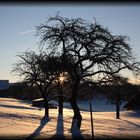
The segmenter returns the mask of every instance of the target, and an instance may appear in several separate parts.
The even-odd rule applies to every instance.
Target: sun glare
[[[63,83],[65,78],[63,77],[65,76],[61,76],[60,75],[59,80],[61,84]]]

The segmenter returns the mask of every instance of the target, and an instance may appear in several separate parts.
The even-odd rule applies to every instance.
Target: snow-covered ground
[[[44,109],[36,108],[37,107],[32,107],[29,103],[14,99],[10,98],[0,98],[0,138],[18,138],[16,139],[23,138],[58,138],[59,135],[61,139],[62,138],[75,138],[75,134],[74,133],[72,134],[70,130],[71,130],[71,124],[73,115],[73,111],[71,109],[65,108],[64,107],[64,112],[63,116],[59,115],[58,114],[58,109],[50,109],[50,118],[51,119],[47,120],[44,118],[42,118],[44,114]],[[101,108],[102,101],[101,100],[100,104],[98,100],[98,104],[94,105],[94,109],[99,112],[93,112],[93,114],[94,120],[93,118],[94,126],[94,133],[96,138],[123,138],[140,139],[140,113],[138,110],[137,112],[131,111],[121,111],[121,119],[115,119],[115,113],[114,111],[98,110],[99,104]],[[76,134],[81,138],[86,138],[90,139],[91,137],[91,132],[90,113],[87,111],[81,111],[81,114],[83,119],[81,127],[81,132]],[[81,105],[86,105],[85,101],[81,101]],[[103,102],[102,110],[104,105],[104,103]]]
[[[93,111],[96,112],[114,112],[116,107],[115,106],[115,105],[109,103],[109,102],[105,97],[101,96],[100,97],[96,97],[91,100],[92,106]],[[78,101],[78,105],[80,109],[80,110],[85,111],[90,111],[89,102],[89,100],[80,100],[82,101]],[[71,107],[70,103],[66,102],[64,104],[65,109],[66,108],[71,108]],[[123,107],[126,103],[127,102],[122,102],[121,105],[121,111],[125,110],[123,108]],[[50,103],[52,103],[56,105],[58,105],[57,101],[50,101]]]

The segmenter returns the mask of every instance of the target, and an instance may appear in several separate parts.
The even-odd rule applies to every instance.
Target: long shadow
[[[76,122],[77,120],[75,118],[73,125],[71,129],[72,137],[72,139],[78,139],[83,140],[84,138],[82,135],[80,130],[78,130],[76,125],[77,123]]]
[[[63,117],[63,115],[59,114],[58,115],[57,124],[56,133],[53,137],[52,139],[58,139],[62,140],[65,139],[64,134],[64,127],[63,120],[64,122]]]
[[[48,117],[43,117],[41,120],[39,127],[30,135],[25,139],[27,140],[32,139],[38,136],[39,136],[39,135],[41,131],[44,127],[49,121],[51,119],[46,118]]]
[[[28,107],[21,106],[17,105],[19,106],[13,105],[6,105],[0,104],[1,107],[5,107],[18,109],[29,109],[36,110],[36,108]]]
[[[125,121],[139,128],[140,128],[140,125],[138,125],[129,121],[125,120],[123,121]]]
[[[24,100],[16,98],[10,97],[3,97],[8,99],[7,100],[6,102],[10,102],[11,103],[12,102],[25,104],[30,105],[32,104],[32,101],[30,100]],[[0,97],[0,101],[4,102],[5,101],[1,99],[2,98],[4,98],[0,96]]]

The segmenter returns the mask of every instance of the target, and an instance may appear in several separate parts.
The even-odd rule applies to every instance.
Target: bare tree
[[[128,94],[125,92],[125,88],[127,88],[128,89],[130,85],[129,81],[128,83],[128,78],[122,76],[118,74],[112,74],[114,75],[110,75],[108,78],[108,79],[105,84],[109,86],[109,91],[106,92],[109,92],[109,95],[107,96],[111,103],[115,104],[116,108],[116,119],[120,119],[120,109],[122,101],[125,99],[125,94]]]
[[[55,61],[58,59],[54,57],[53,58],[53,53],[47,54],[43,52],[41,52],[37,55],[34,51],[27,51],[22,53],[18,55],[17,55],[19,59],[18,62],[13,65],[13,72],[21,77],[26,84],[26,85],[31,86],[37,86],[40,92],[43,99],[44,99],[45,107],[45,116],[48,117],[49,117],[48,100],[48,95],[50,91],[51,93],[52,88],[57,84],[53,82],[56,78],[56,74],[58,73],[57,67]]]
[[[123,69],[127,69],[138,72],[139,68],[139,63],[135,61],[132,52],[131,48],[127,42],[127,37],[125,36],[112,35],[107,29],[100,25],[96,23],[89,23],[84,20],[80,18],[73,19],[63,18],[57,14],[55,17],[49,17],[47,22],[36,27],[37,31],[37,34],[40,38],[40,44],[44,46],[46,42],[47,44],[46,48],[55,49],[61,54],[63,63],[64,63],[67,70],[71,78],[73,84],[72,89],[72,95],[70,100],[74,113],[73,121],[72,126],[76,119],[77,124],[77,128],[80,129],[82,118],[76,100],[78,92],[78,89],[82,80],[90,79],[99,82],[108,77],[108,75],[112,75],[118,73]],[[72,61],[71,65],[67,64],[68,57]]]
[[[121,93],[123,89],[123,85],[124,86],[128,83],[128,79],[120,76],[118,75],[114,76],[113,77],[113,83],[115,86],[115,92],[116,104],[115,102],[116,106],[116,119],[120,119],[120,110],[122,99],[122,94]]]

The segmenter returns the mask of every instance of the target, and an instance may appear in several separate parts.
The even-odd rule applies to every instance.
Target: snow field
[[[71,109],[65,108],[64,107],[64,112],[63,116],[59,115],[58,114],[58,109],[50,109],[50,119],[43,118],[44,113],[44,109],[33,107],[28,103],[14,99],[10,98],[0,98],[0,138],[7,138],[5,137],[11,138],[13,137],[18,139],[21,138],[30,138],[34,139],[41,138],[58,138],[56,137],[65,138],[69,138],[71,139],[77,137],[90,139],[91,137],[91,130],[90,113],[87,111],[81,111],[82,118],[83,118],[81,126],[81,131],[79,132],[75,131],[75,133],[71,133],[71,124],[73,115],[73,111]],[[115,119],[115,111],[107,112],[101,111],[103,112],[93,112],[94,132],[96,138],[121,138],[140,139],[140,112],[128,111],[121,111],[121,119]]]

